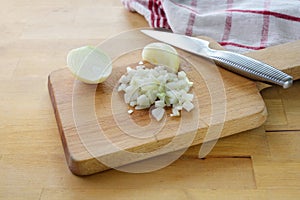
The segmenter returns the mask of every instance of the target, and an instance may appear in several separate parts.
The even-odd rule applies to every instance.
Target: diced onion
[[[159,65],[152,68],[147,68],[141,63],[134,69],[127,66],[127,74],[123,75],[119,80],[119,84],[118,91],[124,91],[124,99],[126,103],[133,107],[137,110],[149,108],[153,103],[155,106],[151,113],[154,118],[159,122],[165,114],[164,106],[172,106],[172,112],[171,116],[180,116],[180,111],[184,109],[189,112],[195,107],[192,102],[194,95],[189,93],[188,93],[192,84],[187,77],[185,72],[181,71],[177,73],[171,72],[164,66]]]
[[[160,121],[163,117],[165,112],[164,108],[160,107],[156,107],[158,108],[153,109],[151,113],[154,118],[158,121]]]

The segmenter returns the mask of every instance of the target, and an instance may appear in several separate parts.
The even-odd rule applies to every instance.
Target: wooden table
[[[283,90],[277,87],[265,89],[262,93],[268,108],[269,116],[267,121],[262,127],[219,140],[216,146],[205,160],[197,159],[199,146],[192,147],[178,160],[164,169],[150,173],[142,174],[131,174],[113,170],[86,177],[78,177],[73,175],[67,167],[59,134],[47,88],[47,76],[52,71],[66,66],[66,54],[70,49],[89,44],[95,45],[112,35],[135,28],[148,26],[144,18],[137,14],[131,13],[124,9],[119,0],[106,1],[102,0],[95,1],[91,0],[47,0],[43,1],[31,0],[20,0],[6,1],[2,0],[0,16],[0,81],[0,189],[0,199],[135,199],[197,199],[201,198],[206,199],[300,199],[300,193],[300,86],[300,82],[296,82],[294,88]]]

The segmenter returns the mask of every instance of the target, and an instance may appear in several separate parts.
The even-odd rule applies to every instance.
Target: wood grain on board
[[[112,75],[104,82],[97,86],[85,84],[75,80],[67,68],[53,72],[49,76],[48,85],[65,151],[68,164],[72,172],[78,175],[86,175],[121,166],[170,152],[185,148],[189,146],[231,135],[258,127],[264,123],[267,115],[265,104],[255,82],[218,67],[209,61],[200,57],[179,51],[187,61],[182,61],[181,69],[185,71],[190,79],[194,83],[192,91],[195,95],[196,109],[189,113],[183,112],[181,118],[168,117],[160,122],[151,119],[148,109],[134,112],[131,116],[127,112],[129,108],[124,102],[122,93],[117,93],[118,80],[126,71],[126,66],[135,66],[140,60],[141,50],[136,50],[121,56],[114,61]],[[276,58],[281,59],[277,54],[289,53],[300,47],[298,42],[292,44],[280,46],[262,51],[250,54],[250,56],[271,64]],[[299,59],[290,59],[288,62],[276,66],[299,79]],[[149,153],[134,157],[124,156],[124,150],[139,153]],[[159,151],[155,151],[169,143],[171,147]],[[180,138],[175,144],[171,143],[176,136]],[[217,44],[212,41],[212,46],[219,48]]]
[[[97,199],[101,198],[109,200],[120,199],[128,200],[137,199],[176,199],[180,200],[201,199],[226,199],[239,200],[300,199],[300,151],[299,147],[300,139],[300,82],[296,80],[293,87],[286,90],[274,86],[261,91],[268,111],[267,121],[261,127],[220,139],[205,161],[197,158],[200,145],[192,146],[177,161],[162,169],[149,173],[136,174],[110,170],[90,176],[77,177],[71,173],[65,160],[64,151],[47,88],[47,77],[50,72],[61,69],[66,64],[66,53],[71,49],[88,44],[96,45],[103,40],[124,31],[149,26],[145,19],[137,13],[132,13],[125,9],[120,0],[63,0],[22,0],[2,1],[0,41],[0,91],[1,95],[0,102],[0,199],[22,200],[26,199],[35,200],[52,200]],[[289,54],[281,54],[275,59],[271,57],[267,62],[285,63],[299,58],[299,49]]]

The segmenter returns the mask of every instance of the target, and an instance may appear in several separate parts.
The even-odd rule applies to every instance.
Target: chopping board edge
[[[48,79],[48,88],[58,127],[62,142],[68,166],[71,172],[76,175],[81,176],[94,174],[103,171],[110,169],[110,168],[101,163],[98,159],[90,155],[88,151],[84,152],[87,155],[83,157],[82,156],[78,156],[76,152],[73,152],[72,148],[69,148],[69,142],[68,133],[65,132],[61,121],[61,117],[58,111],[56,98],[54,89],[53,87],[52,78],[60,74],[62,70],[67,70],[65,67],[64,69],[56,70],[49,74]],[[262,104],[259,109],[256,109],[255,112],[243,119],[244,120],[239,119],[235,119],[228,121],[224,124],[224,128],[221,137],[226,137],[236,133],[241,132],[238,125],[242,124],[247,125],[247,130],[255,128],[263,124],[267,117],[266,107]],[[204,136],[197,134],[193,142],[192,146],[197,145],[202,143]]]

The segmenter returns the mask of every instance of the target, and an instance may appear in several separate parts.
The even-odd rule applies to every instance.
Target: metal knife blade
[[[208,56],[209,46],[209,42],[205,40],[203,40],[196,38],[178,34],[176,34],[168,32],[161,31],[147,30],[141,30],[141,32],[157,40],[167,43],[176,47],[192,53],[206,57]]]
[[[193,37],[161,31],[151,30],[141,30],[141,32],[157,40],[167,43],[176,47],[197,55],[211,59],[218,65],[223,67],[231,71],[246,77],[256,80],[268,83],[275,84],[282,86],[283,88],[287,88],[291,86],[293,82],[293,77],[267,64],[262,62],[243,55],[227,51],[210,49],[208,41]]]

